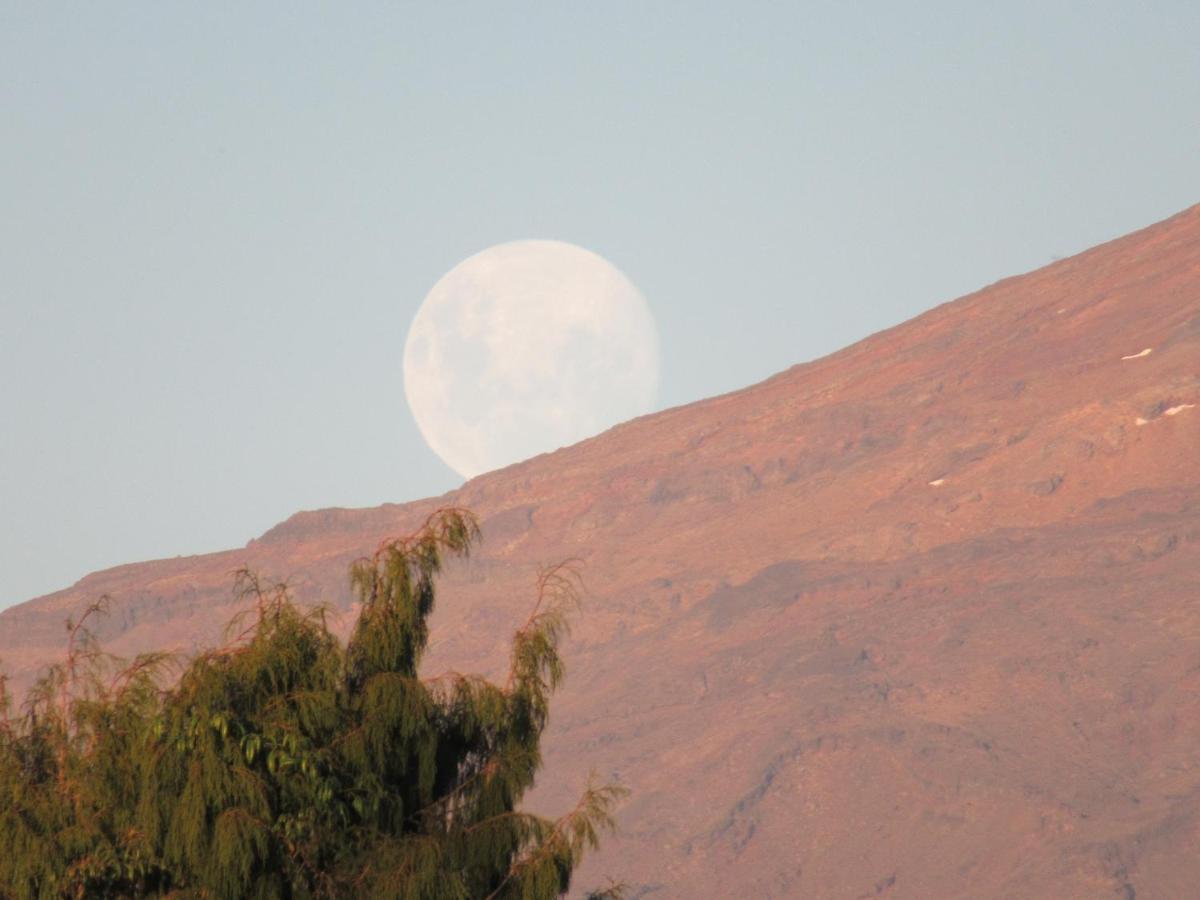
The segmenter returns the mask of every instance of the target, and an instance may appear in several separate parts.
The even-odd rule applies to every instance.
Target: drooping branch
[[[600,831],[614,832],[616,827],[613,810],[617,802],[629,793],[626,789],[617,785],[595,786],[594,777],[573,809],[555,822],[549,833],[514,861],[505,877],[497,887],[485,900],[495,900],[502,895],[505,888],[548,864],[554,868],[549,877],[558,878],[562,871],[570,872],[576,866],[584,851],[598,847]],[[559,888],[565,890],[565,884]]]

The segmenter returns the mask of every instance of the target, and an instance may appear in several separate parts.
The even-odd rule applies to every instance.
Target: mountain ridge
[[[364,509],[299,512],[237,550],[123,566],[87,576],[71,588],[0,612],[0,658],[22,685],[62,647],[62,619],[99,593],[115,597],[101,639],[121,654],[166,644],[188,652],[213,641],[236,608],[229,573],[243,565],[290,581],[299,601],[329,603],[343,628],[353,614],[346,567],[385,537],[412,530],[439,505],[465,505],[479,512],[485,540],[471,560],[449,571],[434,615],[429,669],[503,670],[508,636],[524,615],[538,565],[580,557],[590,595],[566,654],[569,673],[546,738],[547,773],[533,800],[551,810],[573,795],[591,768],[634,789],[619,837],[586,866],[580,884],[606,871],[631,883],[635,896],[1129,896],[1183,896],[1200,878],[1200,861],[1180,855],[1200,838],[1200,759],[1200,618],[1194,581],[1200,539],[1200,205],[1163,222],[941,305],[823,358],[797,365],[750,387],[632,420],[587,441],[481,476],[440,497]]]

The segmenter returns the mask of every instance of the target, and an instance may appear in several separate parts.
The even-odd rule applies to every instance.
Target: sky
[[[444,493],[461,481],[422,441],[404,399],[401,359],[407,328],[426,292],[457,262],[495,243],[537,237],[573,242],[612,260],[643,292],[656,318],[662,354],[659,409],[746,386],[997,280],[1127,233],[1200,201],[1200,3],[1171,3],[360,3],[0,3],[0,608],[71,584],[89,571],[117,564],[240,546],[297,510],[398,502]]]

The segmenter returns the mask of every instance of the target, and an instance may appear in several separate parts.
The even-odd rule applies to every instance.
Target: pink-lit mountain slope
[[[583,443],[473,480],[447,497],[374,509],[300,513],[238,551],[119,567],[0,614],[0,657],[21,685],[62,650],[64,617],[103,592],[115,598],[104,639],[117,652],[212,642],[235,609],[229,572],[242,564],[292,581],[299,597],[348,609],[347,564],[386,536],[413,530],[438,505],[465,504],[481,515],[485,540],[477,555],[447,576],[436,615],[429,669],[502,670],[509,636],[528,610],[537,565],[576,556],[584,561],[589,596],[567,651],[568,681],[556,700],[537,805],[550,813],[570,805],[592,769],[633,789],[620,817],[623,833],[587,864],[579,885],[599,884],[606,873],[630,883],[633,897],[1180,898],[1200,896],[1200,206],[1152,227],[937,308],[907,323],[742,391],[636,420]]]

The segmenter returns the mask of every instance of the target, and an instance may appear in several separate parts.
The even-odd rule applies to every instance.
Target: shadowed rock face
[[[19,685],[61,651],[63,618],[103,592],[115,599],[102,635],[115,652],[210,643],[235,610],[229,573],[241,564],[291,581],[300,600],[328,602],[351,618],[346,567],[384,537],[413,530],[438,505],[469,505],[484,521],[481,552],[449,573],[440,596],[427,669],[503,670],[509,636],[527,611],[538,564],[580,557],[590,595],[567,651],[569,678],[556,703],[536,805],[548,813],[568,807],[592,769],[633,789],[621,816],[623,833],[585,866],[580,886],[623,878],[638,897],[1188,897],[1200,882],[1200,363],[1200,206],[1155,226],[935,309],[905,324],[742,391],[635,420],[584,443],[475,479],[445,497],[410,504],[298,514],[241,550],[122,567],[88,576],[72,588],[0,613],[0,654]]]

